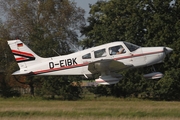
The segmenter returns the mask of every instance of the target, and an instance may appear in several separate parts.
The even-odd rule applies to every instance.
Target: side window
[[[106,50],[104,49],[100,49],[102,50],[98,50],[94,52],[95,58],[104,57],[107,55],[106,52]]]
[[[114,46],[109,48],[109,53],[110,55],[114,55],[126,53],[125,48],[124,50],[123,46],[119,45],[118,46]]]
[[[89,53],[84,55],[83,54],[82,59],[91,59],[91,54]]]

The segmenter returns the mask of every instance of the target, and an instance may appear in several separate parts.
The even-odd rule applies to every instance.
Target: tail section
[[[25,70],[27,74],[28,71],[29,73],[28,68],[34,66],[36,63],[36,65],[42,61],[42,58],[37,55],[29,48],[20,40],[11,40],[9,41],[8,42],[8,43],[13,54],[15,58],[16,62],[17,62],[20,69],[21,70],[17,72],[20,73],[18,74],[23,73],[25,74]]]

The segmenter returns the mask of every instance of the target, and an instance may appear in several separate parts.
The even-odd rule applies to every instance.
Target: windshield
[[[126,46],[130,51],[131,52],[132,52],[138,49],[140,46],[138,46],[128,42],[124,42],[124,43]]]

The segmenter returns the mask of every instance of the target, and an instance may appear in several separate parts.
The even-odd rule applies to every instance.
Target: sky
[[[99,0],[72,0],[75,1],[77,4],[77,6],[82,8],[86,11],[85,16],[86,19],[89,15],[89,13],[90,7],[89,9],[89,4],[94,4]]]
[[[89,13],[90,7],[89,9],[89,4],[94,4],[99,0],[71,0],[76,2],[78,7],[80,7],[84,9],[86,13],[85,12],[85,17],[86,19],[89,15]],[[1,14],[0,17],[1,15],[0,19],[1,17],[4,22],[4,16],[3,18]]]
[[[87,17],[89,16],[90,7],[89,9],[89,4],[94,4],[99,0],[71,0],[74,1],[77,3],[77,6],[83,8],[85,11],[85,18],[87,21]],[[79,32],[78,37],[79,35],[79,39],[82,39],[83,38]],[[80,49],[80,48],[79,47],[79,49]]]

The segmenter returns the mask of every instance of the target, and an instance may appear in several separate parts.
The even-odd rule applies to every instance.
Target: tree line
[[[165,62],[155,66],[156,70],[164,73],[164,77],[159,80],[148,80],[142,77],[143,73],[151,71],[149,67],[130,70],[119,72],[125,77],[118,84],[107,86],[88,87],[87,89],[91,92],[103,96],[128,97],[135,97],[162,100],[180,100],[180,56],[179,52],[180,48],[180,7],[178,1],[166,0],[153,1],[145,0],[120,0],[98,1],[94,4],[89,6],[90,8],[89,16],[87,20],[87,24],[85,24],[84,11],[82,8],[77,7],[76,3],[68,0],[29,0],[25,1],[21,0],[17,0],[17,2],[7,1],[1,0],[0,6],[6,14],[6,18],[5,22],[0,22],[1,57],[0,62],[1,66],[0,91],[1,96],[10,96],[17,93],[11,88],[20,86],[27,85],[31,88],[31,94],[33,97],[35,93],[39,96],[49,95],[53,98],[56,96],[63,96],[63,99],[80,99],[83,95],[83,89],[81,85],[82,79],[81,77],[63,76],[33,77],[35,76],[18,76],[14,79],[11,75],[12,72],[18,69],[18,68],[7,45],[6,41],[18,37],[30,47],[35,52],[43,57],[48,57],[57,55],[52,49],[56,50],[60,54],[62,55],[74,52],[71,45],[80,46],[84,49],[110,42],[117,41],[126,41],[131,42],[140,46],[167,46],[173,48],[173,53],[166,57]],[[77,31],[80,31],[83,37],[79,39]]]

